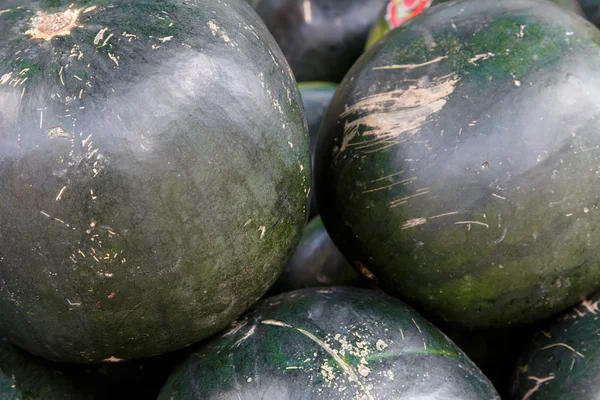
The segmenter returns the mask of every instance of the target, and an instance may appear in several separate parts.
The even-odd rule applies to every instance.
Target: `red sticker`
[[[413,18],[421,13],[430,6],[433,0],[391,0],[387,7],[386,19],[392,28],[398,27],[407,21]]]

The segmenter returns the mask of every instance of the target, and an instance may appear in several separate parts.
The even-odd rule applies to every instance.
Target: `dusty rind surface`
[[[321,217],[317,216],[306,227],[302,238],[293,256],[284,268],[282,273],[269,292],[273,295],[297,289],[313,287],[342,286],[362,286],[366,284],[357,270],[349,264],[333,242],[324,226]]]
[[[431,0],[409,1],[412,7],[401,6],[404,0],[389,0],[388,4],[370,31],[367,41],[366,48],[370,47],[378,40],[391,30],[399,26],[409,19],[414,18],[431,6],[434,6],[450,0]],[[581,16],[585,16],[584,12],[579,4],[577,0],[548,0],[560,5],[566,9],[576,13]],[[394,7],[394,2],[401,18],[394,20],[391,16],[390,10]]]
[[[78,391],[68,379],[59,369],[57,365],[37,358],[10,344],[5,339],[0,339],[0,398],[4,400],[94,400],[92,394],[86,395]]]
[[[361,289],[338,287],[326,289],[304,289],[266,299],[242,319],[200,351],[191,355],[171,376],[162,390],[159,400],[223,399],[264,399],[283,400],[334,399],[404,400],[432,399],[463,400],[500,399],[491,384],[465,355],[438,330],[402,302],[379,292]]]
[[[223,329],[265,293],[278,276],[300,238],[307,219],[311,171],[307,126],[296,82],[275,41],[251,7],[244,1],[123,0],[70,2],[9,0],[1,3],[0,24],[0,332],[33,353],[52,359],[72,362],[111,361],[145,357],[181,348]],[[32,38],[32,30],[48,15],[78,9],[77,28],[48,40]]]
[[[296,78],[299,82],[318,81],[340,82],[357,58],[362,54],[369,31],[383,8],[386,0],[247,0],[262,18],[277,41],[291,66]]]
[[[533,338],[519,360],[518,367],[512,389],[514,400],[593,400],[600,398],[600,384],[597,379],[600,372],[600,344],[598,340],[598,333],[600,329],[600,292],[594,295],[544,325]]]
[[[299,87],[306,116],[309,130],[311,154],[311,159],[314,166],[314,158],[316,150],[319,128],[335,92],[337,85],[329,82],[300,82]],[[318,213],[317,202],[314,190],[311,190],[311,197],[310,218],[314,218]]]
[[[533,322],[566,308],[597,288],[600,277],[598,182],[600,91],[598,30],[582,18],[542,1],[467,1],[439,5],[387,35],[364,55],[339,86],[322,126],[315,164],[317,197],[322,218],[335,243],[348,258],[372,271],[387,292],[401,296],[437,318],[468,327],[484,327]]]

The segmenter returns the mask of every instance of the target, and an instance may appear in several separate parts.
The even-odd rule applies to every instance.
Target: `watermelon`
[[[74,364],[54,363],[62,375],[72,383],[75,388],[85,395],[90,397],[94,400],[107,400],[156,399],[164,383],[175,366],[184,361],[190,348],[195,348],[191,346],[183,350],[147,359],[118,363]],[[193,346],[200,346],[201,342]]]
[[[545,400],[594,400],[600,398],[600,385],[597,381],[600,373],[600,344],[597,339],[600,328],[599,313],[600,293],[596,293],[578,305],[547,322],[542,326],[531,340],[519,361],[512,390],[514,399]]]
[[[299,87],[301,96],[306,115],[309,130],[311,154],[311,159],[314,165],[314,157],[316,149],[317,137],[322,120],[334,94],[337,87],[335,83],[321,82],[300,82]],[[310,218],[314,218],[318,214],[317,203],[314,190],[311,190],[311,197]]]
[[[600,24],[600,0],[578,0],[584,12],[586,17],[593,23],[598,27]]]
[[[76,389],[70,381],[57,366],[50,362],[35,357],[12,345],[6,339],[0,339],[0,398],[4,400],[90,400],[95,399],[92,394],[86,395]]]
[[[369,31],[384,7],[386,0],[332,0],[326,1],[304,0],[248,0],[269,28],[289,62],[297,80],[301,82],[319,81],[340,82],[357,58],[362,54]]]
[[[296,82],[278,46],[254,10],[244,0],[77,0],[4,0],[0,12],[0,302],[0,332],[28,351],[52,360],[79,363],[136,359],[172,351],[222,330],[267,292],[298,244],[308,217],[311,165],[306,121]]]
[[[271,295],[303,288],[327,286],[360,286],[364,284],[358,271],[346,261],[344,257],[332,241],[323,224],[321,217],[317,215],[306,227],[302,238],[293,256],[284,269],[282,274],[270,291]]]
[[[492,385],[470,360],[441,332],[402,302],[377,291],[343,287],[326,289],[311,288],[290,292],[264,300],[230,329],[193,354],[175,370],[162,389],[158,400],[224,399],[275,399],[280,400],[319,399],[412,400],[421,399],[467,400],[499,399]]]
[[[399,26],[422,13],[431,6],[450,1],[448,0],[389,0],[388,4],[378,20],[370,31],[366,46],[367,49],[372,45],[390,30]],[[565,7],[566,8],[584,17],[584,13],[577,0],[550,0]]]
[[[339,87],[321,127],[315,165],[316,187],[320,213],[331,237],[349,261],[371,271],[386,292],[404,298],[422,312],[448,322],[470,328],[494,327],[536,322],[569,306],[600,286],[600,213],[598,209],[600,140],[596,119],[600,112],[600,31],[583,19],[543,0],[471,0],[440,5],[385,36],[356,63]]]

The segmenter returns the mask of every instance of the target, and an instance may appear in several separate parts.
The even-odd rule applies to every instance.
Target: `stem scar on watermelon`
[[[51,40],[53,37],[69,35],[72,29],[77,28],[77,23],[81,10],[77,9],[78,10],[69,10],[59,13],[47,15],[42,14],[32,21],[36,27],[26,33],[30,34],[32,39],[40,39]]]
[[[267,292],[294,251],[307,220],[311,169],[307,125],[297,85],[287,62],[262,21],[245,1],[123,0],[5,0],[0,11],[0,317],[0,333],[27,350],[51,360],[73,362],[112,362],[149,357],[182,348],[220,331]]]

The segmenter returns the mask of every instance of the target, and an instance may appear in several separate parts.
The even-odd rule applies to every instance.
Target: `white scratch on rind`
[[[439,57],[434,59],[420,64],[413,64],[393,65],[373,68],[373,70],[399,69],[407,69],[409,70],[429,65],[436,63],[448,58],[448,56],[441,56]]]
[[[11,72],[4,74],[0,79],[0,84],[4,85],[5,84],[10,80],[12,76],[12,72]]]
[[[103,38],[105,33],[108,29],[109,28],[104,28],[100,30],[95,37],[94,42],[93,40],[94,45],[98,45]]]
[[[406,222],[402,227],[401,229],[403,230],[415,227],[416,226],[422,225],[426,223],[428,219],[424,218],[416,218],[406,221]]]
[[[360,385],[361,388],[369,400],[374,400],[374,397],[370,393],[370,388],[364,386],[361,382],[356,374],[347,362],[343,359],[326,343],[313,334],[301,328],[296,328],[284,322],[273,320],[264,320],[260,323],[268,325],[284,327],[296,330],[309,338],[316,343],[333,358],[346,374],[349,375],[350,381],[353,381]]]
[[[345,119],[344,133],[338,154],[344,152],[349,146],[366,153],[380,151],[406,140],[415,135],[431,116],[440,111],[447,102],[447,97],[453,93],[459,80],[458,75],[450,75],[433,81],[424,87],[415,84],[403,89],[398,89],[370,96],[366,96],[347,108],[339,117]],[[369,136],[374,138],[356,143],[352,143],[356,136],[362,132],[362,138]],[[346,118],[352,115],[356,115],[357,119],[351,120]]]
[[[61,200],[63,194],[67,188],[67,186],[64,186],[59,192],[55,200],[56,201],[57,201]]]
[[[437,215],[428,218],[431,219],[429,220],[442,217],[456,215],[460,213],[457,211],[453,211],[455,212],[450,212]]]
[[[485,223],[477,221],[458,221],[460,222],[455,222],[455,225],[468,224],[473,224],[485,226],[487,228],[489,228],[489,225]]]
[[[112,32],[106,39],[100,47],[105,47],[107,45],[109,41],[114,35]]]
[[[526,393],[522,399],[523,400],[528,400],[531,396],[533,394],[540,388],[542,384],[546,382],[555,378],[556,377],[552,375],[545,378],[539,378],[532,376],[528,376],[528,379],[533,380],[536,382],[535,386]]]
[[[306,24],[311,24],[313,19],[312,14],[312,8],[310,0],[304,0],[303,2],[304,20]]]
[[[420,333],[422,334],[421,328],[419,326],[414,319],[415,318],[411,318],[412,321],[417,328],[419,332]]]
[[[557,343],[553,344],[540,348],[540,350],[545,350],[556,347],[563,347],[568,349],[574,353],[582,358],[585,358],[585,356],[581,353],[577,351],[572,347],[564,343]]]
[[[239,345],[245,341],[252,335],[253,335],[256,329],[256,325],[255,325],[251,327],[248,332],[233,345],[234,348],[239,346]]]
[[[108,52],[108,55],[111,60],[118,66],[116,67],[119,67],[119,63],[117,57],[115,57],[112,53]]]

